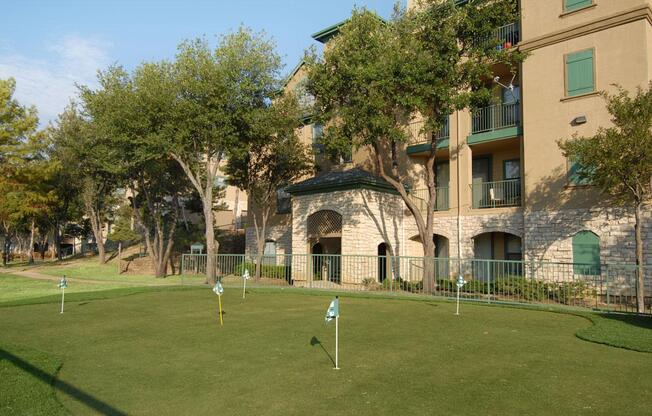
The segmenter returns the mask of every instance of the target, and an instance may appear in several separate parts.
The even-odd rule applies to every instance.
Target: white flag
[[[339,298],[334,298],[331,302],[327,311],[326,314],[325,318],[326,322],[329,322],[339,316]]]

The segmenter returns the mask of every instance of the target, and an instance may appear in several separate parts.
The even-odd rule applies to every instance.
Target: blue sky
[[[258,31],[263,30],[275,40],[288,72],[295,66],[306,48],[315,43],[310,37],[312,33],[345,19],[355,5],[367,7],[384,17],[390,17],[395,0],[230,0],[186,0],[4,0],[2,7],[2,24],[0,28],[0,78],[15,77],[17,82],[17,98],[26,104],[37,106],[43,123],[53,120],[75,93],[74,83],[93,85],[96,71],[113,63],[119,63],[130,69],[143,61],[173,58],[177,44],[182,40],[202,36],[214,41],[216,36],[237,29],[241,23]]]

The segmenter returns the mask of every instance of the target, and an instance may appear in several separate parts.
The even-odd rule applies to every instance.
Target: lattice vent
[[[308,217],[308,234],[309,238],[328,237],[341,237],[342,229],[342,216],[335,211],[323,210],[313,214]]]

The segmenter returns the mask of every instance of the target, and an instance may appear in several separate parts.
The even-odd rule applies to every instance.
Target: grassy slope
[[[341,371],[334,371],[328,354],[333,354],[333,325],[324,325],[323,317],[329,298],[321,296],[307,296],[292,292],[253,292],[243,303],[237,290],[228,290],[225,297],[226,325],[221,329],[217,324],[215,296],[207,289],[167,290],[131,296],[70,304],[65,315],[53,313],[51,305],[33,305],[0,309],[0,342],[6,345],[23,345],[60,358],[63,363],[58,384],[69,388],[57,391],[58,399],[75,414],[87,414],[91,408],[139,414],[400,414],[618,414],[625,408],[632,414],[648,413],[652,392],[652,355],[580,341],[574,333],[591,325],[582,317],[508,308],[463,305],[462,316],[454,317],[452,304],[343,297],[341,309]],[[12,391],[1,377],[0,391]],[[13,346],[4,348],[14,354]]]
[[[0,302],[14,301],[20,299],[53,296],[60,298],[61,291],[58,287],[58,281],[39,280],[22,277],[9,274],[0,273]],[[70,284],[66,291],[66,297],[70,294],[83,292],[98,291],[120,287],[120,285],[108,283],[100,285],[87,283]]]

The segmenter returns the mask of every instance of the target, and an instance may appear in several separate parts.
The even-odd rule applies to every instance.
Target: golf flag
[[[339,317],[339,299],[337,296],[336,298],[332,300],[326,313],[325,320],[327,322],[329,322],[334,319],[338,317]]]
[[[339,370],[339,297],[337,296],[332,300],[326,313],[325,319],[327,323],[334,319],[335,319],[336,323],[335,328],[335,365],[334,369]]]
[[[62,294],[61,305],[60,314],[63,314],[64,310],[65,289],[66,287],[67,289],[67,280],[65,276],[65,274],[62,279],[60,281],[58,285],[58,287],[62,290]]]
[[[219,311],[220,325],[223,326],[223,316],[222,308],[221,297],[224,292],[224,290],[220,282],[218,280],[213,288],[213,292],[218,295],[219,303]]]
[[[250,277],[249,270],[247,269],[245,269],[243,275],[242,274],[243,280],[243,299],[245,299],[246,293],[246,282]]]
[[[65,276],[60,280],[60,281],[58,285],[59,288],[63,289],[67,288],[67,280]]]
[[[460,303],[460,291],[463,286],[467,283],[461,274],[459,276],[456,282],[457,290],[457,300],[456,311],[455,315],[459,315]]]
[[[218,281],[213,288],[214,293],[220,296],[224,293],[224,290],[220,282]]]
[[[456,284],[458,288],[461,288],[467,283],[461,275],[460,275],[457,280]]]

